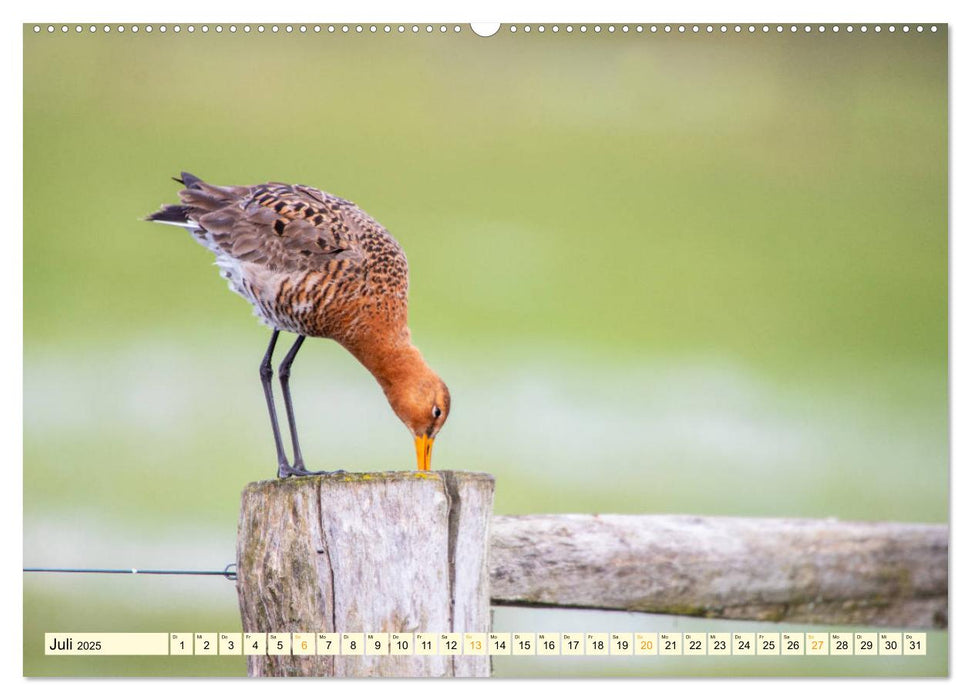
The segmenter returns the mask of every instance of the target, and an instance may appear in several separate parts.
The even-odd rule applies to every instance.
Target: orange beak
[[[432,447],[435,439],[423,434],[416,436],[415,441],[416,452],[418,467],[418,471],[426,471],[430,470]]]

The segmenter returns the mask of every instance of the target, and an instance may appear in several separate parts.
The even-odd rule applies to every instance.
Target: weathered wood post
[[[487,548],[495,482],[490,474],[437,471],[417,472],[350,473],[252,483],[243,491],[237,543],[237,587],[244,632],[488,632],[490,616]],[[281,676],[480,677],[489,675],[489,656],[426,656],[417,654],[372,656],[283,656],[263,655],[247,657],[250,676]]]

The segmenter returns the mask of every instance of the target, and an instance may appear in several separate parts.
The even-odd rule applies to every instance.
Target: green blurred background
[[[948,518],[947,303],[947,33],[695,35],[520,33],[479,38],[468,30],[428,34],[185,34],[24,32],[24,564],[30,566],[221,568],[232,559],[239,494],[245,483],[274,476],[275,462],[257,371],[268,334],[218,276],[210,254],[180,230],[139,221],[179,189],[169,178],[184,169],[218,184],[253,184],[272,179],[310,184],[353,200],[389,228],[409,253],[412,327],[418,346],[450,385],[454,410],[435,447],[434,467],[492,472],[497,480],[496,513],[678,513],[945,522]],[[233,584],[220,580],[24,575],[24,670],[27,675],[241,675],[241,659],[45,658],[39,640],[49,631],[230,631],[239,629]],[[308,342],[293,370],[296,408],[310,468],[413,469],[413,446],[372,378],[336,343]],[[934,633],[924,659],[679,661],[661,663],[498,661],[495,675],[760,674],[946,674],[946,633]],[[727,629],[722,623],[601,613],[502,610],[496,613],[496,629]]]

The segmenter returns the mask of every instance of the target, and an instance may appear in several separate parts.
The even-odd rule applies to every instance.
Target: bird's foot
[[[333,475],[345,474],[345,470],[328,471],[324,470],[318,471],[312,471],[308,470],[301,464],[296,464],[292,466],[285,464],[281,464],[278,468],[278,478],[287,478],[293,476]]]

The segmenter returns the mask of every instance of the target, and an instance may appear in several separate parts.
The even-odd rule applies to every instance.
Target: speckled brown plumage
[[[273,182],[254,186],[215,186],[183,172],[179,205],[167,205],[147,219],[182,226],[216,255],[216,262],[232,290],[251,303],[258,318],[276,331],[286,331],[305,336],[333,339],[345,347],[367,367],[380,383],[396,413],[417,436],[424,433],[430,443],[446,418],[450,401],[445,385],[427,366],[411,342],[407,325],[408,269],[405,253],[389,232],[354,203],[311,187]]]

